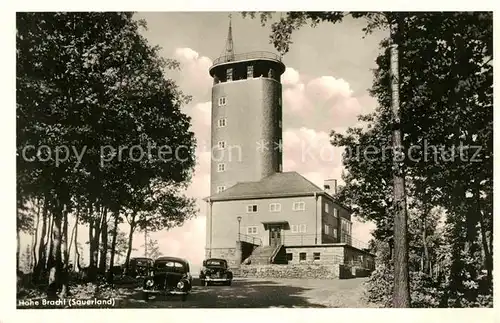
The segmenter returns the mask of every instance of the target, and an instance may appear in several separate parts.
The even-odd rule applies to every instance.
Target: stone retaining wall
[[[237,271],[239,277],[266,278],[291,278],[314,279],[332,279],[339,278],[339,265],[328,266],[316,264],[307,264],[293,265],[295,264],[281,265],[271,264],[269,265],[242,265]]]

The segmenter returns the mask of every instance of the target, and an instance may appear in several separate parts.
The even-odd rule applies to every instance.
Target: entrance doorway
[[[276,247],[282,243],[281,236],[281,230],[282,230],[281,226],[270,226],[269,229],[269,245],[273,247]]]

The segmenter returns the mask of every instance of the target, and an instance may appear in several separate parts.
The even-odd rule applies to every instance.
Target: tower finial
[[[227,37],[225,53],[226,59],[227,61],[231,61],[234,60],[234,47],[232,35],[232,16],[231,12],[228,16],[229,18],[229,22],[228,37]]]

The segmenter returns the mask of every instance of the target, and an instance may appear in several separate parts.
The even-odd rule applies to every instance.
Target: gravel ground
[[[292,279],[236,279],[231,286],[217,286],[201,287],[197,279],[193,280],[194,286],[192,292],[188,297],[187,301],[182,302],[179,296],[160,296],[153,298],[148,302],[144,301],[140,290],[122,288],[115,299],[117,307],[134,308],[271,308],[282,307],[286,308],[301,307],[332,308],[359,308],[376,306],[365,301],[363,295],[365,278],[361,278],[342,280],[314,280]]]

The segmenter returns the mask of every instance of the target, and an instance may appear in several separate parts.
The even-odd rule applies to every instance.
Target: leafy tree
[[[179,110],[188,99],[164,73],[166,69],[179,67],[177,62],[160,58],[159,48],[150,46],[139,32],[144,23],[133,19],[133,13],[61,13],[18,13],[17,18],[17,87],[18,205],[23,205],[28,198],[39,197],[46,199],[46,207],[53,219],[53,226],[49,262],[49,296],[56,297],[57,290],[61,289],[64,295],[67,291],[66,273],[68,264],[67,249],[67,216],[77,209],[81,209],[81,221],[89,223],[90,268],[95,272],[99,240],[106,240],[107,231],[105,227],[109,216],[116,217],[127,208],[143,211],[136,205],[131,205],[130,199],[144,207],[148,194],[142,195],[143,201],[132,197],[155,182],[162,182],[169,187],[170,194],[182,196],[183,184],[190,180],[194,164],[194,134],[189,130],[190,119]],[[180,153],[165,161],[161,154],[165,145],[176,151],[180,147]],[[147,152],[141,159],[130,153],[130,147],[136,145]],[[60,153],[69,152],[63,161],[56,159],[55,149]],[[129,154],[123,157],[119,149],[127,145]],[[35,151],[43,145],[47,145],[37,156]]]
[[[147,252],[145,256],[150,258],[152,259],[156,259],[161,256],[162,256],[162,254],[160,250],[159,244],[157,240],[152,240],[154,239],[149,238],[147,242]],[[144,244],[143,247],[146,247]]]
[[[136,191],[133,197],[129,202],[127,212],[127,220],[130,226],[129,234],[128,249],[126,259],[127,269],[132,249],[133,235],[136,230],[154,232],[155,231],[166,229],[167,230],[173,227],[181,225],[188,219],[193,216],[196,212],[194,199],[186,197],[178,193],[178,188],[167,183],[157,181],[150,186]],[[178,184],[184,187],[184,184]]]
[[[424,252],[416,236],[425,233],[434,238],[436,234],[423,229],[423,224],[434,226],[435,218],[431,211],[438,207],[444,208],[446,217],[443,241],[419,240],[428,242],[429,256],[435,255],[439,272],[446,273],[445,283],[438,286],[443,293],[439,293],[439,306],[478,306],[478,299],[491,296],[492,268],[492,163],[493,117],[492,93],[492,14],[483,12],[450,12],[446,13],[393,13],[399,16],[399,48],[401,116],[400,125],[403,135],[404,159],[403,164],[410,206],[416,215],[410,222],[410,253]],[[394,212],[391,208],[390,168],[379,151],[368,161],[366,157],[360,160],[344,157],[346,172],[344,178],[346,185],[338,195],[361,216],[376,223],[375,237],[390,243],[393,225],[388,215]],[[333,133],[332,143],[353,152],[357,148],[366,149],[372,142],[378,148],[386,147],[393,129],[391,108],[390,39],[384,39],[381,43],[382,52],[377,59],[377,67],[371,93],[380,103],[374,114],[359,119],[368,122],[368,130],[350,129],[344,137]],[[292,32],[309,23],[313,25],[323,21],[337,23],[347,15],[367,18],[366,33],[384,26],[384,18],[391,18],[387,13],[290,12],[272,25],[271,42],[284,54],[290,49]],[[482,287],[481,268],[487,271],[486,284]],[[260,18],[265,23],[271,15],[265,12]],[[450,151],[455,153],[455,158],[450,158]]]

